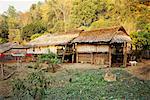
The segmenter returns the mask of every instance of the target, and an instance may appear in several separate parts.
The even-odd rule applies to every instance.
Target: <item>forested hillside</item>
[[[15,7],[10,5],[7,11],[0,15],[0,43],[9,42],[7,41],[14,42],[19,42],[24,44],[24,43],[33,39],[43,34],[50,33],[62,32],[79,29],[90,30],[98,28],[101,28],[113,26],[117,26],[121,25],[124,26],[128,33],[130,33],[131,37],[133,40],[133,44],[137,44],[135,45],[140,48],[149,49],[150,41],[150,2],[147,1],[149,0],[45,0],[44,4],[40,2],[36,4],[32,4],[32,5],[27,12],[17,12],[15,8]]]

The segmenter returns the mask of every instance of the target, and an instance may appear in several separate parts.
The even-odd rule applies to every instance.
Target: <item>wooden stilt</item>
[[[123,49],[124,58],[123,61],[123,66],[125,66],[126,68],[127,64],[127,43],[125,41]]]
[[[76,58],[76,63],[78,63],[78,53],[76,48],[77,44],[76,42],[74,46],[75,50]]]
[[[76,63],[78,63],[78,53],[76,51]]]
[[[112,53],[111,44],[109,47],[109,67],[111,67],[111,66],[112,60],[111,62],[112,58]]]
[[[72,55],[72,63],[74,63],[74,52]]]
[[[93,56],[94,56],[92,52],[91,54],[91,64],[93,64],[94,60],[93,62],[94,58]]]
[[[1,64],[1,73],[2,79],[4,76],[4,69],[3,68],[4,64]]]
[[[65,50],[64,48],[62,59],[62,64],[64,61],[66,50],[67,45],[65,45]]]
[[[74,63],[75,50],[75,45],[73,43],[72,50],[72,63]]]

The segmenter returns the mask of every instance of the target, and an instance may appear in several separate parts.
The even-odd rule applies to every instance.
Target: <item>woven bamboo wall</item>
[[[94,64],[107,65],[109,64],[109,52],[108,54],[109,50],[109,45],[91,44],[79,44],[75,46],[76,50],[76,51],[78,54],[77,56],[79,64],[80,63],[90,63]]]
[[[107,45],[99,45],[85,44],[80,44],[76,46],[77,53],[78,52],[82,53],[85,52],[89,53],[94,52],[108,52],[109,50],[109,46]]]
[[[99,54],[95,53],[93,58],[94,62],[94,64],[107,65],[109,64],[109,54],[107,53],[108,54],[101,53]]]
[[[78,62],[83,63],[91,63],[91,54],[89,53],[81,53],[79,54],[78,55]]]
[[[108,65],[109,63],[109,55],[107,52],[106,54],[102,53],[97,53],[99,54],[95,53],[79,53],[78,56],[78,62],[81,63],[89,63],[103,65]]]
[[[47,54],[50,49],[50,52],[52,52],[56,54],[57,52],[57,47],[55,46],[51,46],[47,47],[41,47],[29,48],[27,51],[28,54]]]

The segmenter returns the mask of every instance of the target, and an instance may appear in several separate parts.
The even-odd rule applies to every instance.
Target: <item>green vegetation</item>
[[[38,57],[39,62],[43,63],[47,63],[48,64],[48,68],[46,68],[47,72],[51,67],[52,69],[53,74],[55,71],[56,73],[56,68],[54,68],[58,66],[56,65],[62,62],[61,61],[56,54],[53,53],[49,51],[48,54],[43,54]],[[38,64],[38,63],[37,62],[37,64]]]
[[[148,25],[144,26],[144,30],[137,32],[131,33],[130,35],[132,39],[133,44],[134,44],[136,49],[149,50],[150,48],[150,24],[146,24]]]
[[[48,74],[48,73],[43,76],[42,74],[39,76],[34,75],[36,74],[30,74],[34,76],[33,78],[27,78],[27,80],[33,79],[30,81],[28,81],[27,86],[24,87],[30,86],[34,86],[37,82],[37,85],[33,88],[35,88],[40,85],[43,81],[50,84],[48,86],[40,88],[45,84],[43,84],[39,87],[37,91],[42,94],[43,94],[42,99],[46,100],[57,99],[68,99],[70,100],[75,99],[98,100],[96,99],[105,100],[110,100],[115,99],[120,100],[124,99],[133,100],[133,99],[140,100],[145,100],[149,98],[150,91],[150,81],[142,81],[134,77],[126,72],[127,71],[114,69],[112,71],[117,77],[117,81],[112,82],[108,82],[103,79],[104,73],[105,75],[104,70],[84,70],[86,71],[73,70],[63,71],[63,72],[52,76]],[[19,89],[17,93],[21,93],[22,89]],[[21,84],[27,83],[26,82],[26,81],[22,81]],[[34,90],[32,87],[29,89],[33,91]],[[49,79],[48,80],[44,78],[42,77],[46,77]],[[22,87],[21,85],[20,87],[24,89],[23,85]],[[41,81],[38,80],[41,79]],[[34,94],[36,93],[34,92],[33,92]],[[26,96],[28,95],[29,96],[27,93]],[[40,91],[45,91],[43,92]]]
[[[102,28],[112,26],[117,26],[121,25],[124,26],[128,33],[132,33],[131,37],[133,38],[135,37],[139,37],[142,42],[142,46],[143,46],[143,40],[144,42],[144,49],[148,49],[150,47],[146,47],[150,44],[146,42],[150,40],[146,38],[149,36],[149,31],[145,31],[145,28],[149,29],[150,27],[149,22],[150,24],[150,17],[149,19],[150,13],[150,9],[146,3],[146,1],[136,0],[46,0],[46,2],[42,3],[40,2],[36,4],[32,4],[31,8],[30,6],[30,11],[26,12],[17,12],[15,8],[12,6],[9,7],[7,11],[0,15],[0,37],[1,43],[9,41],[11,42],[14,41],[20,41],[18,42],[28,41],[35,38],[39,36],[46,32],[51,33],[55,33],[65,31],[80,29],[90,30],[98,28]],[[11,34],[11,30],[13,29],[20,30],[20,33],[17,33],[18,38],[13,38],[17,34]],[[140,41],[138,40],[134,39],[132,44],[136,44],[141,46],[141,42],[137,42],[135,41]],[[136,36],[137,34],[138,32],[138,36]],[[10,35],[10,37],[7,36]]]
[[[50,84],[50,80],[49,80],[45,77],[43,72],[39,71],[35,71],[35,72],[29,74],[26,79],[20,80],[22,79],[16,79],[12,81],[13,86],[13,90],[14,98],[18,99],[18,100],[22,99],[21,100],[23,99],[24,100],[28,99],[26,100],[39,99],[44,98],[44,97],[46,94],[46,90],[48,87],[47,88],[48,84],[49,82]]]
[[[27,24],[24,28],[23,26],[22,33],[22,38],[26,40],[30,40],[30,37],[36,34],[42,34],[47,30],[45,25],[43,25],[45,24],[40,21],[37,21],[32,23],[28,25]]]
[[[48,54],[43,54],[38,57],[39,61],[41,62],[45,62],[45,61],[52,64],[59,64],[60,62],[60,60],[57,56],[57,55],[49,51]]]

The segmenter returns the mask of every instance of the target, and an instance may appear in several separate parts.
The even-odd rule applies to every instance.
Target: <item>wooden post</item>
[[[64,61],[66,51],[67,45],[65,45],[65,48],[63,52],[62,59],[62,64]]]
[[[94,61],[93,56],[94,56],[92,52],[91,54],[91,64],[93,64],[93,59]]]
[[[72,50],[72,63],[74,63],[74,59],[75,51],[75,45],[73,43]]]
[[[76,63],[78,63],[78,52],[76,52]]]
[[[77,43],[75,43],[75,49],[76,59],[76,63],[78,63],[78,56],[77,47]]]
[[[74,52],[72,55],[72,63],[74,63]]]
[[[128,43],[124,42],[123,51],[124,57],[123,62],[123,66],[125,66],[126,68],[127,64],[127,44]]]
[[[112,53],[111,44],[109,47],[109,67],[111,67],[111,66],[112,60],[111,62],[112,58]]]
[[[1,73],[2,79],[4,76],[4,69],[3,68],[4,64],[2,62],[1,67]]]

